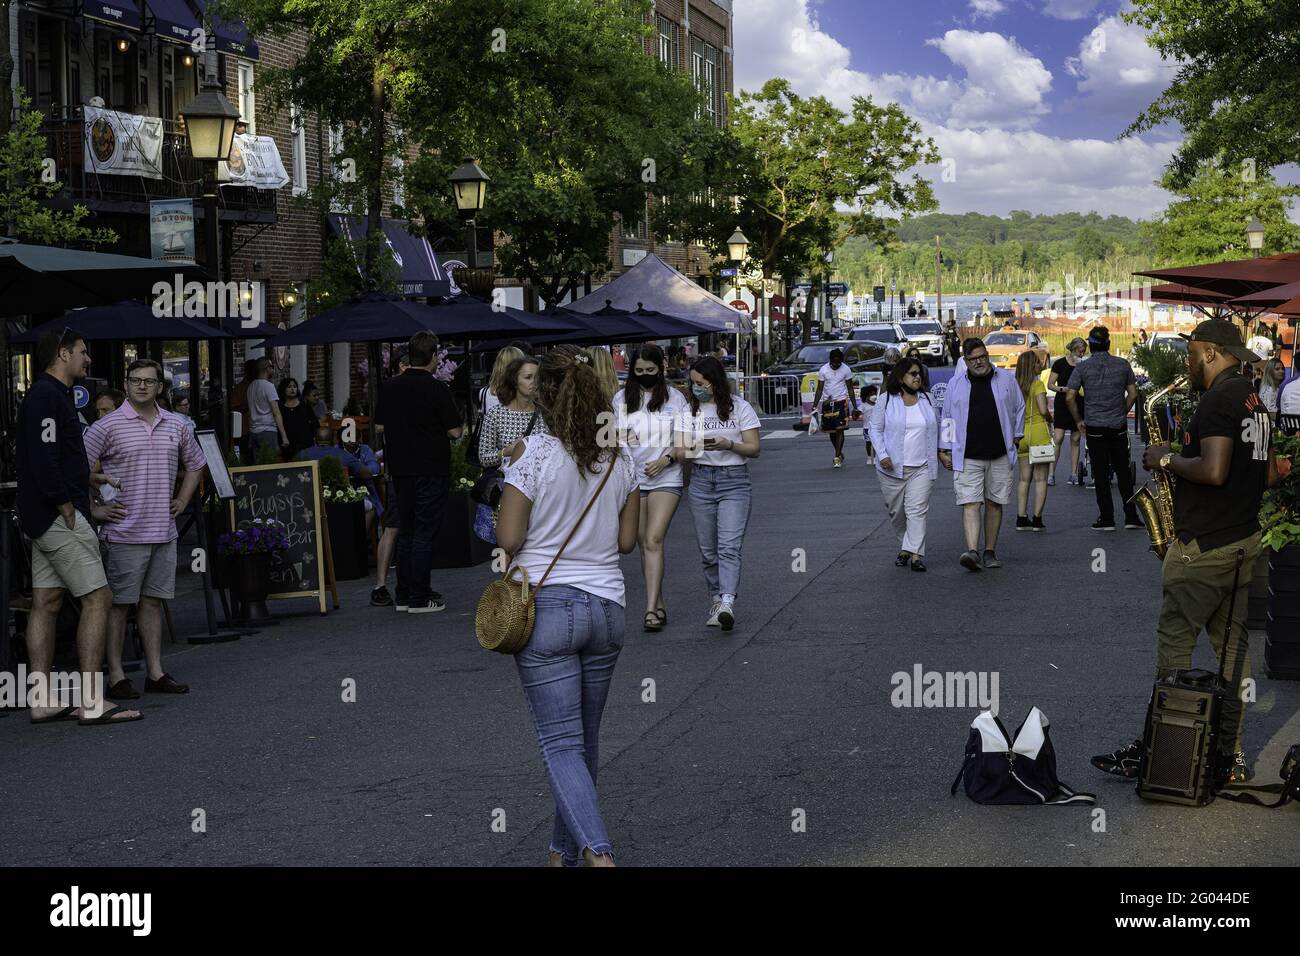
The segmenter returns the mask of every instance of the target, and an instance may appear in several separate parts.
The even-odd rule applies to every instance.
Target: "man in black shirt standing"
[[[39,371],[21,406],[17,421],[17,506],[23,534],[32,541],[33,607],[24,633],[32,675],[39,681],[31,701],[30,718],[33,724],[77,718],[81,724],[120,723],[142,718],[140,712],[104,705],[102,673],[109,611],[112,602],[93,520],[110,521],[126,516],[121,503],[92,506],[90,495],[92,478],[72,394],[73,383],[86,375],[91,360],[81,335],[68,329],[43,336],[35,347],[34,364]],[[65,589],[80,601],[77,635],[81,693],[80,714],[75,706],[57,706],[48,693],[56,640],[56,624]],[[97,485],[115,483],[100,475],[95,475]]]
[[[1217,656],[1230,626],[1236,639],[1236,651],[1228,656],[1226,677],[1230,691],[1223,700],[1220,757],[1231,766],[1230,782],[1241,783],[1250,776],[1240,744],[1243,708],[1238,687],[1249,675],[1247,612],[1251,573],[1261,548],[1258,515],[1264,490],[1277,482],[1276,464],[1270,448],[1271,420],[1249,379],[1240,373],[1241,363],[1258,361],[1243,345],[1239,330],[1229,321],[1209,320],[1199,324],[1189,338],[1188,364],[1191,386],[1205,390],[1183,436],[1183,449],[1176,455],[1166,443],[1147,447],[1142,463],[1147,470],[1164,469],[1174,478],[1175,539],[1164,557],[1162,579],[1163,601],[1158,624],[1157,680],[1191,667],[1193,650],[1202,630],[1206,631]],[[1141,740],[1115,752],[1091,758],[1094,765],[1106,772],[1128,777],[1137,776]],[[1227,619],[1238,552],[1243,552],[1245,573],[1238,581],[1231,625]]]
[[[450,439],[460,438],[463,424],[450,389],[431,374],[438,360],[438,339],[432,332],[422,331],[412,336],[408,348],[409,367],[403,373],[385,382],[380,392],[376,423],[384,430],[385,466],[393,480],[397,496],[399,531],[396,545],[397,575],[394,607],[398,612],[425,613],[440,611],[446,607],[430,586],[433,543],[441,526],[451,478]]]

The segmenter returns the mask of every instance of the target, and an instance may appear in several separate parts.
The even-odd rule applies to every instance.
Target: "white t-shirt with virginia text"
[[[705,438],[724,438],[740,443],[743,431],[760,428],[760,418],[750,403],[737,396],[732,396],[732,413],[727,421],[720,420],[716,403],[701,403],[698,414],[692,414],[689,404],[679,417],[678,431],[682,432],[688,448],[688,460],[704,465],[723,466],[747,464],[747,459],[733,451],[725,450],[705,450],[702,443]]]
[[[820,368],[818,374],[818,380],[824,384],[822,397],[823,401],[847,401],[849,397],[849,388],[852,382],[853,374],[846,364],[842,363],[838,369],[833,369],[828,362]]]
[[[533,502],[524,544],[512,563],[527,569],[530,585],[536,587],[603,479],[608,462],[599,463],[597,474],[580,474],[579,467],[558,437],[535,434],[524,439],[524,453],[504,469],[504,480]],[[545,585],[568,585],[624,605],[624,582],[619,562],[618,537],[620,512],[630,493],[637,489],[636,467],[630,455],[621,449],[614,461],[615,470],[548,577]]]

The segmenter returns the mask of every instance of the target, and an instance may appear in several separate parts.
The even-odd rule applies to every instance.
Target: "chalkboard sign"
[[[232,528],[248,528],[256,519],[281,521],[288,529],[289,546],[287,550],[272,554],[270,598],[318,597],[321,614],[326,612],[325,589],[333,585],[326,563],[329,558],[328,537],[320,505],[319,478],[315,461],[238,467],[229,469],[236,496],[230,502]]]

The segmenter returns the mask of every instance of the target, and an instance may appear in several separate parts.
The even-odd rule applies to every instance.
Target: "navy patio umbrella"
[[[222,339],[231,338],[228,332],[212,327],[197,319],[177,316],[156,316],[150,306],[137,302],[120,302],[115,304],[70,310],[62,317],[48,321],[10,338],[11,344],[24,345],[35,344],[45,333],[73,329],[89,341],[115,340],[128,341],[163,340],[168,341]]]
[[[0,236],[0,309],[9,314],[48,312],[83,306],[107,304],[151,294],[156,282],[174,283],[178,274],[182,281],[205,279],[207,273],[193,264],[22,243]]]
[[[533,345],[549,345],[565,343],[598,344],[631,343],[651,340],[688,337],[719,331],[716,323],[673,316],[646,309],[639,303],[636,311],[631,312],[613,306],[607,301],[605,306],[595,312],[583,313],[573,312],[561,307],[548,314],[566,317],[580,326],[571,331],[534,337],[529,340]],[[474,351],[491,351],[508,344],[508,340],[498,337],[475,344]]]
[[[342,342],[392,342],[406,340],[419,331],[431,331],[442,338],[504,336],[517,337],[572,328],[576,324],[566,318],[538,316],[512,308],[494,307],[479,300],[432,306],[378,293],[368,293],[352,302],[332,308],[278,335],[272,343],[277,347],[307,344],[328,344]]]

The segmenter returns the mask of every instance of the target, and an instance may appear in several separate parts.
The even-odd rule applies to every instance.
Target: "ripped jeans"
[[[556,806],[550,850],[562,854],[565,865],[580,866],[585,847],[597,855],[613,852],[600,810],[596,791],[599,728],[612,674],[624,641],[624,607],[612,601],[568,585],[548,585],[535,591],[535,623],[529,642],[515,660],[539,742],[543,761]]]

